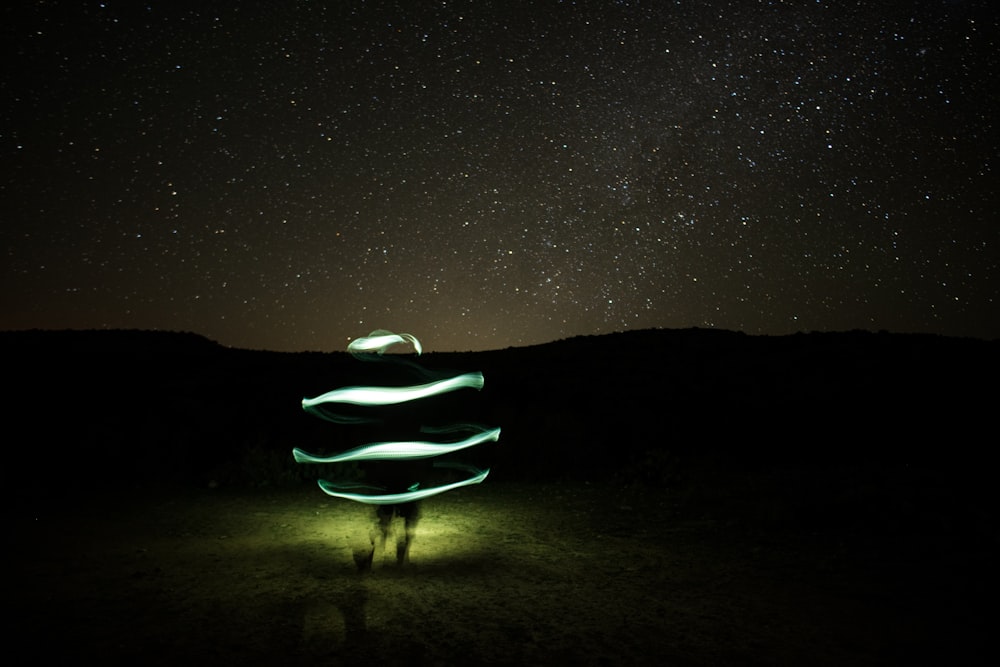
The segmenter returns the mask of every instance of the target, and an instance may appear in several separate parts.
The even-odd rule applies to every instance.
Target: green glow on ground
[[[373,507],[326,497],[310,486],[270,493],[220,490],[171,494],[140,492],[96,509],[68,502],[59,511],[14,525],[7,556],[16,575],[5,600],[13,614],[12,650],[48,663],[67,661],[154,665],[201,664],[559,664],[654,665],[761,664],[782,665],[971,664],[993,651],[987,618],[950,601],[985,598],[968,585],[976,573],[935,551],[912,552],[895,537],[871,547],[843,541],[844,535],[773,531],[763,525],[741,531],[712,516],[713,503],[677,513],[677,496],[663,489],[624,489],[619,485],[493,482],[425,500],[408,564],[399,567],[390,547],[369,573],[358,573],[353,552],[370,548]],[[926,547],[926,532],[911,541]],[[733,512],[747,504],[737,497]]]

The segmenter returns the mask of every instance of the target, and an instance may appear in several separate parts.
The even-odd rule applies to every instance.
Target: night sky
[[[348,341],[380,328],[417,335],[427,350],[482,350],[640,328],[714,327],[760,334],[862,329],[1000,338],[1000,242],[996,73],[1000,68],[1000,10],[994,0],[682,0],[598,2],[418,1],[240,2],[15,2],[0,9],[4,55],[0,94],[1,329],[119,328],[194,331],[229,346],[276,350],[344,350]]]

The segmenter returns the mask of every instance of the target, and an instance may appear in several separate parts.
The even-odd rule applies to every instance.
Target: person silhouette
[[[358,564],[362,572],[372,568],[376,555],[383,559],[389,536],[394,533],[393,524],[395,518],[401,519],[403,524],[402,531],[395,531],[396,543],[395,555],[397,565],[408,564],[410,547],[416,535],[416,528],[420,518],[421,510],[419,500],[406,502],[375,504],[373,524],[369,532],[370,550],[366,559],[362,559]],[[390,465],[373,466],[377,471],[369,470],[365,476],[375,482],[389,494],[403,493],[414,489],[417,485],[413,480],[421,478],[420,470],[426,467],[418,462],[394,462]]]

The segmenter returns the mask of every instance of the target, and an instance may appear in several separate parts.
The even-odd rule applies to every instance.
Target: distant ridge
[[[617,474],[658,480],[663,461],[710,460],[724,466],[878,464],[903,461],[911,465],[974,465],[990,448],[984,435],[995,431],[996,378],[1000,373],[1000,342],[932,335],[858,331],[761,336],[716,329],[646,330],[569,338],[527,347],[482,352],[430,353],[423,359],[428,368],[484,372],[485,387],[468,400],[468,421],[501,426],[504,435],[496,449],[492,479],[606,478]],[[64,485],[164,479],[200,484],[212,479],[293,479],[305,467],[293,465],[291,446],[327,450],[356,445],[347,430],[323,428],[301,412],[301,399],[342,386],[371,383],[374,368],[343,353],[278,353],[227,348],[198,334],[162,331],[0,331],[0,358],[4,362],[9,433],[28,434],[6,451],[8,476],[12,484],[37,484],[40,467],[52,471]]]
[[[874,337],[902,340],[934,340],[979,341],[989,343],[1000,343],[1000,339],[991,340],[920,332],[895,332],[860,330],[799,332],[786,334],[750,334],[740,331],[716,328],[691,327],[687,328],[648,328],[596,334],[583,334],[540,343],[477,351],[444,351],[427,353],[438,355],[469,355],[508,352],[516,350],[549,350],[560,347],[582,348],[602,342],[627,345],[659,344],[671,341],[699,339],[703,341],[735,341],[743,339],[774,340],[797,339],[860,339]],[[0,345],[17,343],[34,345],[43,344],[92,344],[110,347],[120,345],[126,348],[134,346],[151,346],[162,347],[173,345],[189,349],[214,347],[221,349],[283,354],[289,353],[270,350],[226,346],[202,334],[186,331],[131,329],[25,329],[0,331]],[[316,354],[338,353],[344,350],[302,350],[291,354],[305,353]]]

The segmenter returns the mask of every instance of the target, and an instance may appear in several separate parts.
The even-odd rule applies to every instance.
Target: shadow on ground
[[[950,548],[927,534],[875,535],[817,524],[812,531],[759,518],[669,490],[614,485],[498,483],[462,490],[426,501],[409,566],[398,567],[393,558],[378,559],[372,573],[358,573],[351,552],[367,538],[370,508],[323,497],[312,486],[274,493],[188,491],[106,501],[94,507],[73,506],[15,520],[11,550],[16,578],[8,602],[16,617],[14,644],[41,662],[63,659],[172,665],[182,663],[315,664],[319,661],[376,661],[380,664],[680,664],[876,665],[936,660],[949,664],[987,664],[986,621],[975,613],[993,551],[988,544]]]

